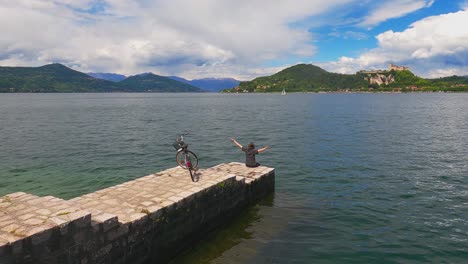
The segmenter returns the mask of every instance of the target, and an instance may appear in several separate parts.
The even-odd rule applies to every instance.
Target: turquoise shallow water
[[[216,94],[0,94],[0,195],[18,191],[69,198],[175,166],[174,151],[171,144],[177,132],[190,131],[187,141],[200,158],[200,167],[208,167],[222,162],[243,161],[242,153],[230,144],[229,137],[234,136],[243,144],[253,141],[261,146],[269,145],[272,149],[257,157],[260,163],[276,168],[276,193],[248,210],[177,259],[173,263],[383,263],[464,263],[468,257],[468,94],[290,94],[286,96],[255,94],[228,95]]]

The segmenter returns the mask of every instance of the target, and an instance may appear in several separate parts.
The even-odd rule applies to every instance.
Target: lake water
[[[289,94],[285,96],[271,94],[0,94],[0,195],[21,191],[42,195],[52,195],[67,199],[175,166],[175,152],[171,144],[178,132],[191,131],[186,139],[191,149],[199,155],[201,167],[209,167],[222,162],[243,161],[243,155],[228,139],[234,136],[242,145],[252,141],[259,146],[269,145],[271,149],[256,158],[261,164],[276,168],[276,189],[275,194],[247,210],[176,259],[174,263],[460,263],[468,261],[468,94]]]

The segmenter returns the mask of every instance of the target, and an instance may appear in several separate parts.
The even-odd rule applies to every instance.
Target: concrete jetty
[[[208,231],[215,228],[241,210],[274,190],[275,174],[274,169],[262,166],[255,168],[248,168],[243,163],[232,162],[197,171],[199,182],[192,182],[187,170],[176,167],[91,193],[69,200],[65,200],[50,196],[40,197],[30,194],[19,192],[0,197],[0,264],[9,263],[77,263],[81,264],[102,263],[165,263]]]

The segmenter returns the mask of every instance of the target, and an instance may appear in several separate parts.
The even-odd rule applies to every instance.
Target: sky
[[[190,79],[211,77],[250,80],[256,77],[270,75],[288,67],[301,63],[313,64],[332,72],[352,74],[360,70],[386,69],[389,63],[406,66],[417,75],[426,78],[433,78],[455,75],[468,75],[468,0],[228,0],[9,0],[0,0],[0,66],[40,66],[51,63],[61,63],[71,68],[84,72],[101,72],[131,75],[148,72],[166,76],[174,75]]]

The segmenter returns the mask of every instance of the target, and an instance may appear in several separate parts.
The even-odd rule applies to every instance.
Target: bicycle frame
[[[189,150],[188,151],[188,146],[189,145],[184,142],[184,134],[182,134],[177,137],[175,142],[173,145],[174,147],[177,151],[176,157],[176,161],[180,167],[181,166],[184,169],[188,169],[191,177],[193,182],[194,180],[195,182],[193,170],[195,172],[198,168],[198,158],[196,154]]]
[[[184,151],[184,160],[187,168],[193,169],[192,164],[190,159],[190,155],[189,157],[188,152],[186,148],[182,151]]]

